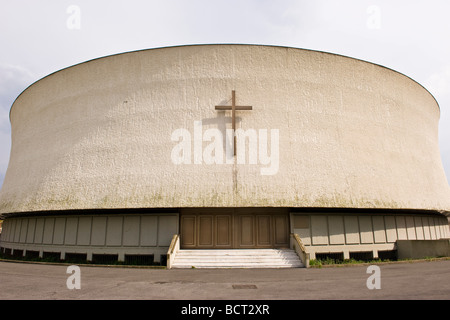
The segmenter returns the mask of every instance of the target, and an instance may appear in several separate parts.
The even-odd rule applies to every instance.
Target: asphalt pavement
[[[328,268],[268,269],[166,269],[79,266],[70,270],[67,265],[51,265],[0,261],[0,300],[229,300],[349,300],[406,300],[411,299],[428,300],[450,300],[450,260],[440,260],[405,263],[378,264],[379,269],[373,270],[367,265]]]

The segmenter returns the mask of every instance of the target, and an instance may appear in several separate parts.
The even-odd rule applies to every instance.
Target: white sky
[[[0,0],[0,186],[6,172],[11,144],[9,116],[9,110],[14,99],[31,83],[57,70],[94,58],[134,50],[176,45],[218,43],[236,43],[278,45],[332,52],[373,62],[401,72],[422,84],[435,96],[441,108],[440,133],[441,154],[445,170],[450,178],[450,0],[398,0],[394,1],[338,0],[164,0],[90,0],[26,0],[12,1]],[[80,29],[69,29],[67,22],[75,22],[77,17],[80,24]],[[68,10],[71,5],[79,7],[79,16]]]

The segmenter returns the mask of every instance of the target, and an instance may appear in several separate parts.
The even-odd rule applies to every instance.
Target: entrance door
[[[180,220],[181,248],[220,248],[229,249],[233,248],[232,226],[233,216],[233,209],[221,210],[219,212],[200,210],[189,210],[191,209],[181,211]]]
[[[186,209],[181,211],[180,220],[181,248],[222,248],[226,249],[239,248],[280,248],[289,247],[289,216],[287,210],[259,208],[260,209],[215,209]]]

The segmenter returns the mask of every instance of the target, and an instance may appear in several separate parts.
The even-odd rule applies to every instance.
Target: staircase
[[[293,249],[242,249],[226,250],[222,249],[216,250],[200,250],[179,250],[176,255],[172,264],[172,268],[294,268],[305,267]]]

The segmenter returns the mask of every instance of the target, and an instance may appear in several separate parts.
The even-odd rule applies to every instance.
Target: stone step
[[[235,268],[248,269],[252,268],[257,269],[269,268],[273,269],[280,268],[301,268],[305,266],[303,264],[293,265],[268,264],[259,264],[255,265],[243,264],[234,264],[236,265],[222,264],[218,265],[214,264],[184,264],[186,265],[179,264],[175,264],[171,267],[174,268],[182,269],[197,268],[214,268],[218,269],[227,268]]]
[[[185,260],[208,261],[243,261],[241,260],[250,261],[256,261],[254,262],[261,261],[286,261],[297,260],[297,258],[295,257],[285,258],[287,257],[273,257],[267,256],[263,257],[243,256],[230,256],[226,257],[222,256],[214,256],[210,257],[198,256],[182,256],[178,257],[177,255],[176,260],[179,261]]]
[[[216,249],[204,250],[187,250],[183,249],[178,251],[172,265],[173,268],[257,268],[295,268],[304,266],[294,251],[289,249],[243,249],[221,250]]]
[[[204,250],[189,250],[183,249],[178,251],[178,254],[212,255],[218,254],[223,255],[239,255],[246,254],[250,255],[254,254],[259,255],[263,255],[284,254],[295,254],[294,250],[282,249],[278,250],[272,249],[259,249],[261,250],[253,249],[245,249],[223,250],[212,249]]]
[[[277,256],[273,255],[258,255],[260,256],[254,255],[209,255],[211,256],[205,255],[189,255],[183,254],[181,255],[177,255],[176,258],[189,258],[210,259],[234,259],[255,258],[282,259],[295,259],[299,258],[295,255],[281,255]]]
[[[283,258],[287,258],[287,259],[291,258],[296,259],[297,257],[296,253],[290,254],[283,254],[285,255],[275,254],[271,255],[267,254],[262,254],[260,255],[256,254],[252,255],[246,254],[211,254],[207,255],[203,254],[187,254],[181,253],[183,254],[177,254],[176,258],[177,257],[189,257],[210,258],[217,257],[226,258],[233,258],[254,257],[258,257],[265,258],[263,257],[272,258],[277,258],[275,259]]]
[[[174,268],[233,268],[231,267],[238,268],[299,268],[305,266],[301,263],[282,264],[278,263],[253,263],[255,264],[238,262],[234,263],[205,263],[207,262],[201,263],[197,262],[195,263],[175,263],[171,266]]]
[[[183,266],[189,266],[187,267],[196,266],[200,266],[207,265],[220,267],[221,266],[253,266],[253,267],[270,265],[271,266],[297,266],[299,267],[304,265],[300,262],[290,261],[291,262],[268,261],[255,261],[251,262],[247,261],[177,261],[172,264],[172,267]]]
[[[215,260],[222,259],[226,260],[245,259],[245,258],[250,259],[267,259],[284,260],[297,259],[299,258],[295,255],[278,256],[270,255],[263,255],[259,256],[255,255],[213,255],[209,256],[203,255],[188,255],[182,254],[184,255],[176,255],[177,260],[178,259],[192,259],[190,258],[209,260],[213,259]]]

